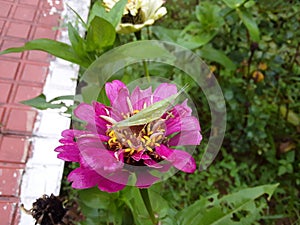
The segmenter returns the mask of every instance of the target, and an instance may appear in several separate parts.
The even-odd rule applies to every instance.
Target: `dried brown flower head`
[[[80,214],[76,208],[77,207],[65,207],[63,203],[62,199],[51,194],[50,196],[46,195],[44,195],[40,198],[36,200],[37,201],[32,204],[32,209],[29,210],[25,209],[23,205],[21,205],[21,207],[27,214],[32,215],[32,216],[36,221],[35,225],[37,224],[44,225],[74,225],[73,221],[79,221],[81,218]]]

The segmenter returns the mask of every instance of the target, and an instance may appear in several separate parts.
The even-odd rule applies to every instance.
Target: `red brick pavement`
[[[30,150],[30,138],[32,134],[37,114],[37,111],[18,102],[38,96],[42,91],[43,87],[48,71],[49,64],[51,57],[47,54],[37,51],[8,54],[0,57],[0,211],[1,225],[19,224],[19,200],[21,179]],[[52,7],[48,0],[0,0],[0,51],[10,47],[14,47],[19,46],[30,40],[38,38],[48,38],[55,39],[59,33],[52,28],[59,26],[59,12],[63,9],[61,1],[53,1],[53,5],[59,11],[56,13],[50,13]]]

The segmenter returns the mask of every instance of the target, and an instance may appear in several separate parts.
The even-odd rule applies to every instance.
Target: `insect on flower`
[[[181,93],[174,84],[162,83],[152,92],[151,87],[142,91],[138,86],[130,93],[127,87],[120,81],[116,80],[105,85],[105,89],[111,105],[107,106],[95,101],[92,105],[82,103],[73,111],[76,117],[86,122],[85,130],[65,130],[62,134],[61,145],[54,150],[59,152],[58,157],[67,161],[79,162],[80,166],[69,174],[68,178],[74,188],[87,188],[98,185],[99,189],[109,192],[119,191],[125,187],[131,174],[136,177],[135,187],[147,188],[160,179],[152,174],[153,170],[163,173],[169,170],[172,166],[184,172],[193,173],[196,168],[195,161],[188,152],[177,149],[175,146],[198,145],[202,139],[199,122],[192,114],[192,110],[187,104],[187,100],[174,105],[175,100]]]

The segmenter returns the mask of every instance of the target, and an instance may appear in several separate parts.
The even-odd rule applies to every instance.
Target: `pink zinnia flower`
[[[62,132],[63,137],[59,142],[63,144],[55,149],[59,153],[57,157],[66,161],[79,162],[80,167],[74,170],[69,174],[68,179],[72,183],[72,187],[80,189],[89,188],[97,185],[100,190],[108,192],[115,192],[123,189],[128,182],[130,175],[135,174],[136,178],[135,186],[142,188],[147,188],[160,179],[150,173],[155,169],[161,173],[168,171],[172,165],[179,170],[188,173],[193,173],[196,168],[196,163],[192,157],[188,152],[176,149],[175,146],[198,145],[202,139],[199,122],[192,114],[191,108],[187,106],[187,100],[180,104],[178,104],[169,109],[159,118],[144,124],[124,127],[114,127],[114,125],[138,113],[142,110],[157,102],[167,98],[177,93],[176,85],[166,83],[160,84],[152,94],[151,87],[145,90],[136,87],[131,94],[125,85],[120,81],[116,80],[105,85],[106,93],[112,106],[107,106],[95,101],[92,105],[81,103],[74,111],[75,116],[83,121],[87,122],[85,130],[74,130],[70,129]]]

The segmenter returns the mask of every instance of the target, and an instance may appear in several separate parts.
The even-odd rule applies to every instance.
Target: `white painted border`
[[[57,153],[54,152],[54,148],[58,146],[62,131],[69,128],[71,120],[61,115],[59,110],[47,110],[45,111],[40,111],[35,125],[34,134],[32,140],[32,154],[26,165],[25,172],[22,179],[20,201],[24,204],[25,208],[30,209],[33,202],[44,194],[50,195],[52,192],[55,196],[59,194],[64,164],[62,160],[57,159]],[[50,63],[49,73],[43,91],[48,99],[63,95],[75,95],[76,83],[79,67],[66,61],[60,59],[56,59]],[[80,1],[74,0],[64,0],[64,10],[61,16],[63,23],[71,22],[76,23],[76,17],[72,11],[66,5],[70,6],[86,21],[90,5],[90,0],[84,0]],[[21,210],[21,216],[19,225],[33,225],[35,222],[32,216],[28,215]],[[55,6],[62,0],[46,0],[52,7],[50,13],[56,12]],[[68,43],[68,36],[67,31],[62,31],[58,40],[64,42]]]

